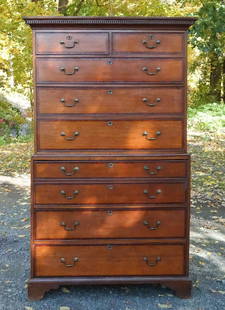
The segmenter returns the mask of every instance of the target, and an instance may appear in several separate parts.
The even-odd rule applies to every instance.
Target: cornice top
[[[32,16],[28,17],[23,17],[26,23],[30,25],[31,27],[37,25],[75,25],[79,24],[100,25],[156,25],[172,25],[179,26],[179,25],[188,27],[192,25],[196,21],[196,17],[135,17],[121,17],[111,16],[107,17],[87,16]]]

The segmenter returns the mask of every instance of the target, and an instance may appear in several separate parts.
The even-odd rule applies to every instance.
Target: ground
[[[193,295],[191,299],[183,300],[174,296],[170,290],[164,287],[149,285],[125,286],[102,286],[62,287],[56,291],[49,291],[43,300],[32,302],[27,299],[26,282],[29,277],[29,197],[30,193],[29,184],[29,159],[31,151],[31,143],[15,144],[0,148],[0,154],[2,162],[0,173],[0,181],[1,185],[0,194],[0,287],[0,310],[144,310],[174,309],[179,310],[225,310],[225,219],[224,215],[225,201],[225,142],[224,135],[213,132],[198,130],[189,126],[189,151],[192,155],[192,191],[191,224],[190,267],[190,276],[193,281]]]

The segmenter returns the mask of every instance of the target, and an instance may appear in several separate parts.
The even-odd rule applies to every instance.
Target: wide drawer
[[[145,53],[153,55],[157,54],[158,55],[182,55],[184,48],[184,36],[182,33],[148,32],[114,32],[112,35],[112,47],[114,53],[141,53],[141,54]]]
[[[37,204],[51,204],[55,205],[60,204],[115,204],[119,203],[124,204],[134,204],[141,203],[145,204],[166,203],[182,203],[186,201],[186,192],[187,184],[184,182],[179,182],[169,183],[163,182],[157,183],[153,182],[143,183],[113,183],[106,182],[98,184],[93,183],[87,184],[89,183],[79,184],[81,183],[73,184],[63,183],[57,184],[47,183],[38,183],[34,185],[34,202]]]
[[[158,237],[162,238],[185,237],[185,210],[181,209],[179,210],[132,210],[123,211],[119,210],[77,211],[73,210],[69,211],[37,211],[34,213],[35,229],[34,239],[67,239],[90,238],[153,238]]]
[[[104,54],[108,53],[108,48],[109,44],[108,39],[108,33],[102,32],[101,33],[95,32],[36,32],[35,40],[36,44],[36,54]]]
[[[184,246],[179,244],[159,245],[151,244],[119,245],[107,245],[91,245],[87,246],[83,245],[75,246],[77,245],[36,245],[34,251],[34,273],[36,277],[48,276],[93,276],[134,275],[183,275],[185,271],[185,264],[184,259],[185,255]]]
[[[36,58],[36,78],[37,82],[103,82],[115,81],[116,82],[180,82],[184,80],[184,63],[182,59],[166,59],[144,58],[146,59],[134,58],[102,58],[77,59],[71,58]]]
[[[37,103],[37,113],[64,114],[95,114],[108,113],[112,114],[125,113],[131,114],[144,113],[148,113],[152,114],[161,113],[166,114],[183,113],[184,108],[183,97],[183,87],[143,87],[110,87],[106,88],[100,87],[96,88],[60,87],[37,87],[36,97]]]
[[[116,177],[121,178],[121,177],[134,178],[138,177],[143,178],[155,177],[159,178],[163,177],[170,178],[186,177],[187,173],[187,161],[166,160],[138,161],[92,161],[34,161],[33,172],[34,178],[46,178],[50,179],[55,178],[64,178],[68,179],[75,178],[112,178]]]
[[[38,123],[38,134],[39,138],[38,145],[38,150],[64,150],[87,149],[147,149],[178,150],[183,148],[183,121],[179,120],[142,120],[138,121],[132,120],[115,120],[111,121],[87,120],[78,121],[72,120],[40,120]]]

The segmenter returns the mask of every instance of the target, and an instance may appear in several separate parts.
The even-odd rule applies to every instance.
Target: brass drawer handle
[[[162,168],[161,166],[158,166],[154,169],[156,170],[150,170],[150,168],[149,167],[145,165],[144,168],[145,171],[150,175],[157,175]]]
[[[148,67],[143,67],[142,70],[148,75],[152,75],[150,76],[156,75],[159,71],[160,73],[161,68],[159,67],[158,66],[155,70],[155,72],[149,71]]]
[[[64,190],[60,190],[60,194],[66,198],[67,200],[71,200],[75,198],[77,198],[75,197],[79,194],[79,190],[75,190],[72,194],[72,196],[67,196],[66,192]]]
[[[156,137],[148,137],[149,133],[146,131],[144,131],[142,135],[145,136],[146,139],[150,141],[152,140],[156,140],[158,137],[159,135],[160,137],[161,133],[160,131],[156,131],[155,133]]]
[[[72,264],[68,264],[66,263],[66,259],[63,257],[61,257],[60,260],[60,262],[64,264],[65,267],[74,267],[77,262],[79,262],[79,258],[78,257],[74,257],[72,260]]]
[[[65,107],[74,107],[79,101],[79,99],[78,98],[74,98],[72,103],[70,104],[71,103],[66,103],[66,100],[63,98],[61,98],[60,101],[64,106]]]
[[[76,227],[80,225],[80,222],[79,221],[75,221],[72,226],[73,227],[69,227],[65,222],[61,222],[60,225],[60,226],[64,227],[64,230],[69,231],[73,231],[77,228]]]
[[[149,38],[142,40],[142,44],[147,48],[149,49],[153,49],[155,48],[161,43],[160,40],[156,40],[152,39],[154,38],[154,35],[151,34],[148,36]]]
[[[150,261],[148,257],[144,257],[143,259],[149,267],[153,267],[157,265],[159,261],[160,262],[161,261],[161,257],[159,256],[157,256],[154,261]]]
[[[77,135],[78,137],[80,133],[78,131],[74,132],[72,136],[68,137],[67,138],[65,132],[61,132],[60,135],[64,137],[64,139],[68,141],[72,141],[76,139]]]
[[[78,70],[79,72],[79,67],[77,66],[75,66],[71,72],[66,72],[66,68],[64,67],[60,67],[59,70],[63,72],[64,72],[65,75],[74,75]]]
[[[159,103],[161,100],[161,98],[156,98],[154,103],[149,103],[148,100],[149,102],[148,98],[142,98],[142,100],[147,106],[152,107],[156,106],[158,102]]]
[[[158,195],[163,192],[162,191],[161,189],[157,189],[156,192],[156,194],[156,195],[155,195],[149,195],[149,192],[146,188],[144,191],[144,194],[148,195],[148,198],[151,199],[155,199],[158,197],[156,196],[157,195]]]
[[[62,41],[58,42],[66,48],[72,48],[76,46],[74,45],[79,43],[79,41],[77,40],[73,40],[72,42],[72,37],[71,35],[67,35],[66,37],[66,41],[60,40]]]
[[[155,230],[159,229],[159,228],[161,224],[162,223],[158,220],[159,221],[156,221],[155,225],[150,225],[149,221],[145,220],[143,221],[143,225],[145,225],[147,229],[148,228],[150,230]]]
[[[63,173],[63,174],[67,176],[71,176],[75,174],[75,173],[79,171],[79,167],[74,167],[71,172],[67,172],[65,167],[61,166],[60,169]]]

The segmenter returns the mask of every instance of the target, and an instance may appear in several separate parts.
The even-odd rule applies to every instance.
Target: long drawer
[[[34,161],[33,174],[34,178],[47,178],[51,179],[60,178],[66,179],[77,178],[112,178],[116,177],[135,178],[137,177],[142,178],[150,178],[154,177],[161,178],[161,177],[172,178],[186,177],[187,173],[187,161],[183,160],[163,160],[127,161],[92,161]]]
[[[184,108],[183,95],[183,87],[118,87],[112,86],[114,87],[100,87],[96,88],[74,87],[37,87],[36,96],[38,113],[47,114],[102,114],[116,114],[120,113],[133,114],[141,113],[154,114],[161,113],[166,114],[183,113]]]
[[[34,252],[34,273],[36,277],[51,276],[90,276],[137,275],[183,275],[185,271],[185,265],[184,260],[185,254],[183,245],[176,244],[162,245],[149,244],[123,245],[107,245],[72,245],[68,246],[62,245],[36,245]]]
[[[173,182],[168,183],[164,182],[157,183],[153,182],[139,183],[112,183],[106,182],[98,184],[94,183],[74,184],[62,183],[58,184],[48,183],[36,183],[34,186],[34,202],[37,204],[51,204],[55,205],[62,204],[118,204],[116,203],[125,204],[134,204],[141,203],[145,204],[162,203],[182,203],[186,201],[186,195],[187,185],[185,181],[180,182]]]
[[[127,121],[125,120],[102,121],[96,120],[83,120],[79,121],[71,120],[40,120],[38,123],[38,134],[39,138],[38,145],[39,150],[64,150],[87,149],[157,149],[168,150],[166,149],[178,150],[184,148],[183,143],[183,121],[179,120],[142,120],[138,121],[132,120]]]
[[[78,210],[62,211],[37,211],[34,213],[35,229],[34,239],[51,239],[60,239],[99,238],[153,238],[158,237],[163,238],[171,238],[178,237],[183,238],[185,235],[185,210],[181,209],[177,210],[128,210],[124,211],[120,210],[90,210],[82,211]]]
[[[36,58],[36,78],[37,82],[68,82],[66,83],[75,82],[111,82],[109,81],[121,82],[180,82],[184,80],[184,64],[183,59],[179,58],[172,59],[150,58],[141,59],[139,58],[92,58],[86,59],[78,58],[80,59],[66,58]]]

